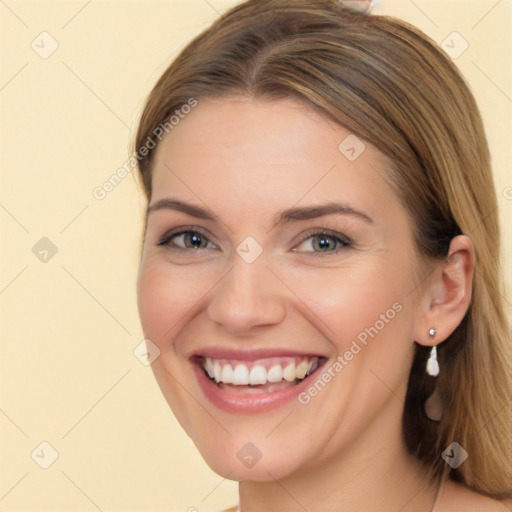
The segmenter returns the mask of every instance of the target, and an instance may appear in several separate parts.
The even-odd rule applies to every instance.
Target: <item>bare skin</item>
[[[151,206],[164,199],[174,199],[207,209],[216,217],[209,221],[174,209],[162,208],[149,212],[138,283],[138,302],[144,333],[162,352],[151,366],[163,394],[181,424],[213,470],[225,477],[239,481],[242,512],[299,510],[318,511],[430,511],[437,489],[427,486],[422,466],[407,453],[402,443],[401,418],[414,342],[426,345],[442,343],[459,324],[469,305],[475,253],[470,240],[462,235],[451,242],[449,261],[422,265],[415,251],[408,215],[387,182],[388,161],[370,144],[354,162],[348,160],[337,147],[351,133],[290,99],[271,103],[234,98],[202,101],[159,145],[155,157]],[[401,308],[335,376],[322,391],[305,405],[296,401],[262,413],[244,414],[222,411],[206,398],[196,382],[191,353],[216,346],[227,348],[274,348],[323,354],[327,361],[324,368],[330,368],[364,329],[374,325],[395,303]],[[441,491],[434,510],[491,510],[504,505],[449,483]],[[336,200],[354,210],[275,224],[276,216],[286,208],[322,205]],[[236,247],[250,235],[264,251],[250,265],[236,253]],[[248,441],[256,445],[263,457],[253,468],[246,467],[236,454]],[[195,231],[202,247],[191,246],[191,235],[177,234],[162,245],[162,238],[179,228]],[[330,248],[320,251],[318,242],[322,237]],[[434,341],[427,335],[430,327],[438,329]]]

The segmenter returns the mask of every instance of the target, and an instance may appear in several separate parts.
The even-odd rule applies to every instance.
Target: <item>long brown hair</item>
[[[428,350],[416,343],[403,416],[403,434],[407,448],[425,464],[433,481],[449,477],[493,498],[512,497],[512,457],[511,358],[510,331],[505,314],[499,261],[500,247],[497,203],[483,123],[471,92],[453,63],[427,36],[408,24],[391,17],[355,14],[329,0],[249,0],[225,13],[213,25],[189,43],[159,79],[146,102],[135,140],[140,175],[148,200],[151,196],[151,170],[154,151],[139,152],[167,126],[166,132],[173,128],[168,120],[192,101],[215,97],[245,96],[263,100],[286,98],[299,99],[375,146],[392,161],[389,179],[410,216],[418,251],[427,261],[445,259],[451,238],[461,233],[471,237],[477,255],[471,305],[461,324],[437,349],[442,374],[435,382],[445,411],[439,424],[426,418],[422,406],[434,387],[433,379],[424,374]],[[441,457],[443,450],[455,440],[470,456],[458,469],[451,470]]]

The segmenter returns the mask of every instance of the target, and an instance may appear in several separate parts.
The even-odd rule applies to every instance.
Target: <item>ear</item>
[[[459,325],[467,312],[471,299],[473,278],[475,263],[475,254],[473,245],[470,239],[463,235],[453,237],[450,245],[447,258],[437,265],[426,281],[426,285],[422,287],[423,293],[420,299],[414,330],[414,340],[421,345],[428,346],[436,345],[445,340]],[[436,330],[435,336],[430,336],[429,332],[431,328]]]

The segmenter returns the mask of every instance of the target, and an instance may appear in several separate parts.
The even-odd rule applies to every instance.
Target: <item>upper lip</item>
[[[242,361],[252,361],[274,357],[293,357],[297,356],[302,357],[311,357],[326,358],[322,354],[286,349],[269,348],[239,349],[216,347],[211,347],[200,350],[194,351],[191,356],[191,359],[203,358],[222,359]]]

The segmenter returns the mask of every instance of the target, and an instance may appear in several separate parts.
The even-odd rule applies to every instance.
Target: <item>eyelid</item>
[[[190,232],[196,233],[200,234],[206,238],[208,242],[214,244],[217,248],[218,246],[212,239],[211,235],[205,230],[198,226],[186,225],[174,228],[167,232],[161,237],[159,239],[156,246],[166,246],[170,245],[170,239],[175,236]],[[177,250],[189,251],[191,249],[185,249],[181,247],[177,246],[172,247]],[[194,249],[196,251],[200,251],[204,249]]]
[[[304,241],[313,236],[318,236],[323,235],[330,236],[334,238],[337,238],[350,244],[352,241],[349,237],[343,234],[329,229],[321,228],[311,228],[301,235],[301,237],[298,242],[299,243]]]

